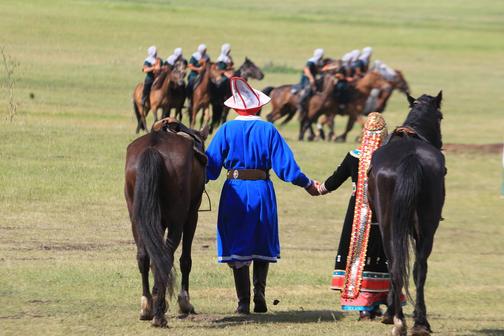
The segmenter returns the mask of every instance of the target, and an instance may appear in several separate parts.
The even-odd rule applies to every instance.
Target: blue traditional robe
[[[280,257],[280,248],[278,232],[277,204],[272,180],[251,180],[227,179],[223,186],[219,207],[217,230],[218,262],[228,262],[258,260],[274,262]],[[211,180],[217,179],[223,167],[227,169],[259,169],[268,170],[272,168],[280,179],[305,188],[312,182],[302,172],[294,159],[293,153],[274,125],[255,116],[239,116],[235,120],[227,122],[218,130],[207,149],[208,160],[207,171],[207,177]]]

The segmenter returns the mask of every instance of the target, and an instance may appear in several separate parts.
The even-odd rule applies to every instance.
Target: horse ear
[[[245,62],[250,62],[250,59],[246,56],[245,58]]]
[[[408,92],[407,97],[409,104],[410,107],[413,107],[414,103],[417,100],[413,97],[412,97]]]
[[[204,128],[200,130],[200,134],[202,138],[203,142],[204,141],[208,138],[209,132],[209,127],[210,129],[208,122],[207,122],[204,127]]]
[[[435,99],[435,104],[438,109],[440,108],[442,99],[442,91],[441,89]]]

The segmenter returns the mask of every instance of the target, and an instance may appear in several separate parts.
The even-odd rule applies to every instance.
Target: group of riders
[[[144,82],[142,97],[142,104],[145,108],[149,103],[149,97],[156,74],[160,72],[164,67],[173,70],[176,63],[182,63],[190,69],[188,77],[188,82],[186,88],[186,96],[191,97],[196,82],[206,63],[210,62],[210,56],[207,51],[207,46],[204,44],[200,44],[195,52],[191,56],[188,63],[184,57],[182,48],[179,47],[174,49],[173,53],[164,61],[158,56],[157,49],[154,45],[148,48],[148,57],[144,60],[143,71],[146,75]],[[231,45],[226,43],[221,46],[221,53],[216,61],[217,69],[221,72],[220,85],[225,85],[233,74],[233,69],[234,63],[231,54]]]
[[[345,54],[341,59],[341,64],[337,64],[337,69],[333,63],[324,62],[324,50],[320,48],[314,50],[313,57],[308,59],[303,71],[299,85],[301,89],[300,102],[300,109],[302,113],[307,113],[307,102],[312,95],[320,90],[320,85],[317,86],[317,79],[318,75],[336,69],[337,71],[335,75],[338,80],[336,91],[340,93],[342,105],[348,101],[348,83],[354,81],[355,78],[360,77],[368,70],[372,52],[372,47],[366,47],[361,51],[356,49]]]
[[[335,114],[350,115],[348,128],[344,134],[343,142],[357,115],[375,111],[382,112],[386,102],[391,93],[391,87],[374,89],[368,95],[364,110],[353,113],[348,105],[360,94],[355,94],[357,83],[372,71],[380,74],[383,80],[392,81],[399,77],[397,71],[378,60],[371,62],[373,50],[369,45],[361,50],[357,49],[347,52],[340,59],[326,58],[323,49],[319,48],[315,49],[312,57],[308,59],[303,69],[299,83],[291,86],[290,95],[295,97],[295,103],[289,109],[279,108],[271,88],[266,88],[262,91],[272,97],[272,113],[266,118],[273,122],[277,117],[270,118],[276,110],[280,111],[278,117],[282,117],[289,111],[290,116],[286,118],[284,122],[290,120],[296,111],[300,112],[301,129],[300,136],[301,140],[307,127],[303,127],[303,122],[310,124],[316,120],[303,121],[303,116],[307,116],[310,99],[315,95],[321,94],[325,87],[325,80],[328,74],[335,82],[330,99],[338,102],[331,115],[332,119],[326,122],[331,129],[329,138],[333,138],[333,119]],[[174,70],[177,65],[189,70],[186,86],[183,82],[185,70],[182,75],[182,100],[179,105],[178,116],[182,117],[181,110],[185,99],[189,98],[188,110],[192,128],[195,116],[200,107],[199,101],[195,104],[193,112],[193,95],[211,61],[205,44],[200,44],[187,62],[183,54],[182,48],[175,48],[172,54],[164,61],[159,57],[155,46],[148,47],[148,56],[143,63],[143,71],[146,75],[142,91],[141,105],[144,119],[149,109],[153,106],[149,100],[153,98],[150,94],[157,75],[163,72]],[[213,109],[211,127],[217,126],[221,122],[225,122],[227,115],[227,109],[222,103],[231,95],[230,84],[230,78],[237,75],[248,78],[234,70],[235,65],[231,54],[231,45],[226,43],[221,46],[221,51],[212,68],[211,75],[213,92],[211,92],[210,103]],[[377,100],[380,95],[382,106],[378,106]],[[386,99],[382,97],[384,91],[388,91]],[[314,133],[310,125],[310,130],[313,138]],[[217,117],[213,115],[218,113],[223,115]],[[319,132],[323,128],[319,122]],[[160,106],[155,105],[155,109]]]

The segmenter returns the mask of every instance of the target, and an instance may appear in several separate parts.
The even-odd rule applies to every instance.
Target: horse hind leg
[[[176,110],[175,114],[175,118],[181,122],[182,122],[183,116],[182,112],[182,108],[181,107],[177,107]]]
[[[164,328],[168,327],[167,318],[166,320],[165,313],[167,312],[168,306],[165,296],[166,296],[166,290],[167,286],[161,279],[154,265],[152,265],[154,275],[153,298],[153,315],[152,319],[151,324],[154,327]]]
[[[153,317],[153,303],[152,296],[150,292],[149,283],[149,277],[150,259],[144,246],[137,247],[137,256],[138,266],[141,274],[142,280],[142,288],[143,292],[142,294],[141,301],[140,320],[151,320]]]
[[[346,142],[347,135],[352,129],[356,120],[356,117],[352,115],[349,115],[349,118],[347,122],[346,128],[343,134],[340,135],[335,138],[335,141],[338,142]]]
[[[168,304],[166,298],[166,292],[168,289],[170,297],[172,295],[174,275],[173,272],[173,255],[181,240],[181,226],[177,221],[173,221],[174,225],[171,227],[176,229],[170,229],[165,243],[165,247],[169,252],[171,258],[168,267],[171,273],[168,283],[162,281],[156,272],[154,267],[154,276],[155,282],[153,292],[153,296],[154,316],[151,323],[154,327],[166,328],[168,325],[165,315],[168,309]]]
[[[192,243],[197,224],[199,203],[198,201],[198,206],[193,208],[185,225],[184,229],[182,245],[182,251],[180,259],[180,267],[182,275],[181,288],[178,298],[179,312],[184,315],[196,314],[194,307],[190,302],[189,287],[189,277],[192,266],[192,260],[191,255]]]
[[[210,115],[209,117],[210,111],[209,106],[206,106],[203,110],[203,112],[200,118],[200,128],[204,128],[203,127],[204,122],[210,120]]]
[[[414,325],[411,331],[413,336],[418,336],[429,335],[432,331],[429,323],[427,320],[427,314],[424,296],[424,287],[427,275],[428,268],[427,259],[431,252],[432,248],[433,237],[431,236],[427,237],[423,236],[421,238],[417,238],[415,246],[416,258],[414,265],[413,272],[414,280],[416,288],[416,296],[415,309],[413,314],[414,320]]]

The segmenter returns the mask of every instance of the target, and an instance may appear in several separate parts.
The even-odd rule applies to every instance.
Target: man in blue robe
[[[207,150],[208,161],[207,174],[209,180],[217,179],[223,167],[227,169],[227,177],[222,190],[219,208],[217,229],[218,261],[229,265],[233,270],[238,301],[237,313],[250,314],[250,289],[249,266],[253,260],[254,312],[267,312],[265,297],[265,289],[269,263],[276,262],[280,255],[280,247],[278,233],[277,205],[273,184],[269,177],[270,168],[282,180],[304,188],[313,196],[318,195],[317,187],[318,183],[309,179],[299,168],[289,147],[273,124],[263,121],[257,114],[263,105],[267,104],[270,98],[258,90],[252,89],[243,78],[231,77],[232,95],[224,104],[233,109],[240,115],[234,120],[225,123],[216,133]]]

